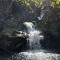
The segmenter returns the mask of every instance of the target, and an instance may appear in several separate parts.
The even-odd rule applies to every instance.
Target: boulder
[[[22,36],[25,34],[22,35],[20,32],[20,36],[15,35],[11,36],[13,35],[10,36],[6,35],[1,35],[0,38],[0,52],[3,53],[3,52],[10,53],[14,53],[23,51],[27,49],[27,37],[26,36]]]

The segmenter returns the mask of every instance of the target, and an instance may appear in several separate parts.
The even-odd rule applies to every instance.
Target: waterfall
[[[26,26],[28,33],[29,38],[26,40],[29,40],[29,45],[31,49],[40,49],[41,45],[40,44],[40,40],[43,39],[43,35],[41,35],[42,32],[36,29],[35,28],[34,24],[31,22],[24,22],[25,27]]]
[[[38,20],[42,20],[43,17],[45,13],[46,12],[42,10],[40,16],[37,17]]]
[[[50,3],[54,0],[43,0],[43,4],[41,6],[41,12],[39,16],[37,18],[38,20],[42,20],[42,18],[46,15],[44,14],[48,11],[49,7],[48,8],[49,3]]]
[[[26,27],[28,32],[28,36],[29,36],[27,40],[28,41],[29,39],[29,43],[28,43],[30,47],[30,49],[26,51],[18,53],[15,55],[13,55],[11,59],[14,60],[60,60],[60,54],[53,53],[49,51],[42,49],[41,48],[40,40],[44,38],[44,36],[40,34],[42,33],[42,32],[36,29],[34,24],[31,22],[24,22],[24,24]],[[38,48],[39,48],[39,49],[38,50]]]

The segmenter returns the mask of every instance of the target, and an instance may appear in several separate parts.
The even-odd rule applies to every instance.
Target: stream
[[[25,25],[27,29],[27,33],[29,34],[29,38],[28,36],[27,40],[29,47],[30,48],[26,51],[15,54],[10,57],[9,57],[5,60],[60,60],[60,54],[54,53],[51,52],[46,50],[42,49],[40,42],[40,40],[43,40],[45,38],[43,37],[45,36],[41,35],[42,32],[36,29],[33,23],[31,22],[24,22],[24,26]]]

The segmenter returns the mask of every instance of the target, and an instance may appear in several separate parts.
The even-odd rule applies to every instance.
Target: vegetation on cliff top
[[[60,8],[59,4],[60,6],[60,0],[16,0],[18,3],[24,5],[32,7],[30,6],[33,5],[37,7],[41,7],[43,4],[43,6],[45,5],[48,6],[46,5],[53,7],[58,6],[56,7]]]

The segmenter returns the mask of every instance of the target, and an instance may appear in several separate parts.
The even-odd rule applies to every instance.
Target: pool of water
[[[33,51],[29,50],[28,51],[22,52],[9,56],[0,56],[0,60],[60,60],[60,54],[54,53],[48,52],[50,51],[40,50],[41,51],[37,50],[31,50]]]

